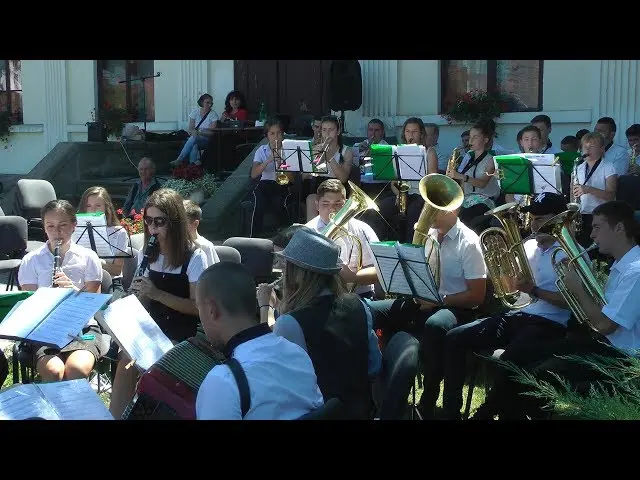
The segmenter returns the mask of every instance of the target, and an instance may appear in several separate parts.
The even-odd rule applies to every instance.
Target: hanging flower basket
[[[475,89],[458,96],[451,106],[441,116],[446,119],[449,124],[456,122],[467,124],[474,124],[481,121],[492,120],[500,117],[503,112],[507,111],[508,105],[508,98],[503,94],[499,92],[488,92],[484,90]]]

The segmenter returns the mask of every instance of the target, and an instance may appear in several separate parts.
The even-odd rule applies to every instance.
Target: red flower
[[[143,218],[144,217],[140,214],[135,214],[134,216],[134,220],[137,221],[141,221]]]
[[[122,215],[123,213],[123,209],[121,208],[116,211],[116,212],[118,215]]]

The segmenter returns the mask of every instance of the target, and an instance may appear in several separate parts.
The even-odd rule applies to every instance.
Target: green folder
[[[555,154],[558,159],[559,158],[562,170],[565,174],[569,176],[572,174],[575,160],[581,155],[580,152],[563,152]]]
[[[396,180],[397,178],[394,164],[393,151],[393,145],[387,145],[373,144],[371,147],[370,154],[372,158],[372,171],[374,179],[379,180]]]
[[[12,292],[0,294],[0,323],[11,310],[19,301],[23,301],[35,292],[29,291],[20,291],[18,292]]]
[[[533,184],[533,178],[531,164],[529,160],[519,155],[500,155],[494,157],[499,173],[501,191],[506,194],[532,194],[534,189]]]

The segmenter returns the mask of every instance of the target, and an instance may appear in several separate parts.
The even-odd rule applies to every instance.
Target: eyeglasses
[[[167,217],[156,217],[144,216],[144,221],[147,226],[151,226],[153,224],[155,227],[160,228],[165,226],[167,222]]]

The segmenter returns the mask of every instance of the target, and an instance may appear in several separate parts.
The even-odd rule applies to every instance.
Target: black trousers
[[[501,358],[511,362],[531,372],[538,380],[548,382],[556,386],[560,385],[554,373],[566,380],[581,393],[587,393],[591,383],[602,379],[601,374],[585,365],[559,357],[569,355],[584,355],[595,354],[609,357],[622,358],[626,355],[613,348],[607,338],[589,331],[581,325],[576,330],[568,331],[566,336],[556,340],[535,342],[526,348],[519,351],[505,351]],[[485,403],[483,417],[498,413],[500,420],[522,420],[528,418],[539,419],[547,417],[548,413],[545,408],[547,400],[536,398],[527,394],[531,389],[514,379],[511,372],[504,368],[499,368],[496,372],[493,386]]]
[[[385,338],[390,338],[398,331],[405,331],[415,336],[420,342],[420,358],[424,380],[424,388],[420,401],[421,415],[426,419],[431,418],[440,392],[440,385],[444,375],[444,353],[445,339],[448,331],[459,325],[467,323],[473,319],[474,312],[470,310],[452,307],[447,308],[443,307],[422,311],[412,298],[400,298],[393,300],[384,300],[368,302],[373,316],[373,329],[383,329]]]
[[[279,185],[274,181],[270,180],[261,180],[258,184],[254,191],[255,195],[252,228],[252,232],[254,237],[260,234],[263,229],[264,216],[268,212],[275,214],[278,220],[279,225],[289,225],[289,217],[285,202],[288,192],[287,186]]]
[[[502,348],[510,352],[525,349],[536,342],[543,342],[563,338],[566,333],[566,328],[558,323],[542,317],[525,313],[516,313],[511,315],[500,315],[482,319],[454,328],[447,333],[445,342],[444,355],[444,378],[443,413],[445,418],[459,419],[463,402],[462,397],[463,387],[466,376],[466,367],[467,355],[470,351],[476,354],[486,353],[490,355],[494,350]]]
[[[377,235],[382,240],[397,240],[403,243],[410,243],[413,238],[415,224],[418,220],[424,204],[424,201],[419,194],[412,194],[407,196],[407,206],[405,218],[400,217],[395,195],[389,195],[378,201],[379,213],[371,212],[364,220],[373,228]]]

